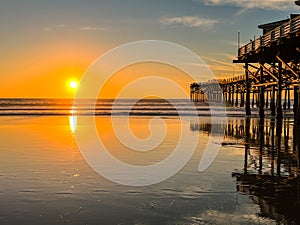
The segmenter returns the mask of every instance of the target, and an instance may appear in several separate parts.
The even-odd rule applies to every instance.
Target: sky
[[[5,98],[15,97],[56,98],[70,98],[74,96],[74,92],[68,88],[68,82],[72,80],[79,81],[86,70],[95,60],[106,52],[120,45],[141,40],[162,40],[176,43],[189,49],[201,57],[208,65],[217,78],[223,78],[243,74],[242,65],[231,64],[237,53],[237,31],[241,32],[241,42],[246,43],[255,36],[259,36],[261,32],[257,27],[257,25],[287,18],[290,13],[299,13],[299,8],[291,0],[147,0],[15,0],[0,0],[0,27],[1,31],[0,40],[0,97]],[[130,68],[116,74],[115,81],[108,90],[121,83],[134,80],[132,71],[142,71],[141,67],[136,70]],[[175,80],[187,90],[190,80],[183,74],[180,80],[180,72],[171,67],[167,76],[170,77],[170,70],[177,74]],[[160,71],[167,71],[166,66],[157,65],[153,73]],[[113,92],[106,91],[105,98],[110,98],[114,96]],[[149,70],[149,65],[146,65],[144,70]],[[128,97],[135,97],[132,92]]]

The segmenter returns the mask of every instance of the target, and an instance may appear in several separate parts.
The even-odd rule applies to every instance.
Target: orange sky
[[[100,50],[84,49],[84,47],[79,46],[75,49],[70,46],[63,46],[59,45],[42,46],[44,48],[33,51],[31,55],[21,60],[17,58],[6,65],[3,69],[8,76],[1,79],[0,88],[0,97],[15,97],[30,98],[34,97],[43,98],[73,98],[75,93],[70,89],[68,85],[71,80],[75,80],[79,82],[85,71],[99,55],[104,54]],[[186,74],[177,68],[163,64],[148,62],[150,63],[140,63],[132,65],[122,69],[112,76],[103,89],[99,97],[104,98],[113,98],[117,96],[122,89],[127,84],[139,78],[144,78],[150,76],[157,76],[165,78],[175,82],[189,93],[189,84],[194,81]],[[158,90],[158,95],[164,94],[170,98],[181,98],[185,96],[176,96],[172,95],[172,88],[159,86],[160,84],[154,83],[152,84],[146,84],[139,87],[134,90],[129,90],[128,94],[122,97],[136,98],[143,92],[150,90]]]
[[[75,43],[61,42],[59,43],[51,43],[44,46],[39,46],[32,48],[25,57],[16,57],[7,61],[5,65],[1,69],[2,73],[7,74],[7,77],[1,77],[0,90],[0,97],[23,97],[70,98],[74,98],[74,91],[68,87],[69,81],[74,80],[80,81],[86,69],[100,56],[106,52],[107,48],[103,47],[94,48],[94,44],[86,45],[86,43],[79,45]],[[101,93],[100,98],[114,98],[121,90],[125,85],[139,78],[150,76],[157,76],[172,80],[178,84],[189,93],[189,84],[193,81],[190,77],[178,69],[171,66],[158,63],[152,63],[140,63],[126,67],[117,72],[107,83]],[[126,97],[132,98],[137,97],[136,93],[143,91],[146,87],[140,87],[139,90],[131,90]],[[147,88],[159,89],[157,84],[147,84]],[[168,93],[168,87],[161,87],[160,89]]]
[[[164,78],[171,81],[176,83],[180,87],[184,89],[189,94],[189,84],[193,81],[187,74],[176,68],[168,65],[159,63],[148,62],[146,63],[139,63],[125,67],[112,76],[106,84],[102,90],[99,95],[100,98],[114,98],[118,96],[125,98],[129,96],[132,98],[139,98],[143,95],[147,96],[152,94],[153,98],[155,93],[157,97],[161,96],[167,98],[184,98],[185,96],[179,94],[173,86],[163,84],[159,82],[141,82],[133,86],[129,87],[125,93],[121,93],[122,89],[132,82],[136,82],[137,79],[149,78],[151,76],[155,76],[159,79]]]
[[[31,50],[31,54],[24,58],[16,58],[8,63],[2,68],[8,76],[1,79],[1,84],[0,97],[23,97],[69,98],[73,98],[75,93],[70,89],[68,85],[71,80],[76,80],[79,82],[85,71],[99,56],[105,52],[98,48],[76,45],[76,49],[74,43],[51,43],[51,44]],[[189,91],[189,84],[194,81],[186,74],[177,68],[168,65],[157,63],[150,63],[139,63],[123,68],[111,77],[100,94],[100,98],[113,98],[117,96],[122,89],[127,84],[137,79],[152,76],[159,76],[174,81],[188,93]],[[139,87],[134,90],[129,90],[128,94],[123,97],[133,98],[139,97],[142,92],[147,93],[147,90],[158,90],[158,95],[167,94],[166,96],[178,98],[185,96],[177,96],[172,93],[172,88],[159,86],[160,84],[154,83]]]
[[[7,76],[1,77],[0,92],[0,97],[56,97],[73,98],[74,93],[69,90],[66,83],[72,79],[80,80],[82,75],[89,65],[98,55],[104,53],[96,47],[94,51],[92,46],[82,45],[84,46],[77,45],[73,43],[51,43],[44,46],[39,46],[31,49],[25,57],[21,55],[7,61],[1,69],[1,72]]]

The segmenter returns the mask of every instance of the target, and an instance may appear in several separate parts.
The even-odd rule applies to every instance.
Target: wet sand
[[[237,189],[239,182],[233,174],[238,173],[243,173],[245,164],[245,118],[228,118],[224,142],[231,142],[231,145],[224,145],[209,168],[203,172],[198,172],[198,166],[209,136],[207,128],[211,123],[210,118],[201,118],[199,124],[195,124],[191,121],[184,121],[182,129],[190,135],[200,134],[200,138],[196,151],[185,167],[172,177],[160,183],[144,187],[130,187],[117,184],[107,180],[95,172],[82,157],[74,138],[74,130],[81,128],[71,124],[72,119],[65,116],[27,117],[1,117],[0,134],[1,139],[0,148],[1,156],[0,171],[1,183],[0,188],[1,204],[0,202],[0,224],[177,224],[276,224],[276,218],[267,215],[261,216],[263,208],[252,199],[256,196]],[[117,142],[113,136],[109,118],[99,116],[96,120],[102,141],[109,147],[111,154],[125,162],[139,165],[158,162],[168,156],[177,144],[180,121],[175,118],[169,118],[165,120],[168,131],[165,139],[158,149],[144,154],[134,152]],[[260,158],[259,159],[260,146],[255,142],[258,129],[259,121],[253,117],[251,121],[251,156],[252,163],[248,170],[254,174],[258,173]],[[131,129],[142,139],[149,135],[148,123],[150,118],[131,118]],[[269,153],[264,150],[262,171],[266,173],[270,170]],[[281,165],[285,172],[281,176],[295,175],[295,164],[290,164],[292,169],[288,169],[284,160]],[[290,128],[289,138],[287,146],[292,152],[293,144],[293,121],[288,121]],[[282,212],[274,210],[278,218],[283,218],[290,221],[294,220]],[[284,136],[282,135],[282,151],[284,151]],[[266,119],[266,127],[270,127],[270,120]],[[277,207],[275,198],[273,207]],[[188,143],[185,148],[190,148]]]

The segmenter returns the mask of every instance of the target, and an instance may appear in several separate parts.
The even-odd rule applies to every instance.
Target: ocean
[[[204,104],[193,104],[190,100],[182,99],[162,100],[164,99],[144,99],[140,100],[132,99],[119,99],[116,101],[112,99],[105,99],[97,100],[96,103],[92,100],[77,100],[75,103],[73,99],[14,99],[0,99],[0,115],[95,115],[99,116],[116,115],[120,116],[128,114],[138,116],[178,116],[177,109],[185,113],[182,114],[187,116],[194,115],[190,113],[195,106],[201,115],[205,115],[209,110],[209,106]]]

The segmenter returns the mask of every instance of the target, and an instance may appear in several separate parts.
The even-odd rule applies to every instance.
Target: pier
[[[281,20],[257,26],[264,31],[261,36],[239,48],[237,58],[233,60],[233,63],[242,64],[244,69],[245,73],[228,79],[221,79],[204,83],[194,83],[190,85],[190,90],[191,100],[195,102],[204,102],[208,100],[214,102],[224,100],[227,106],[236,107],[244,107],[247,116],[251,116],[251,108],[255,107],[259,109],[259,114],[262,118],[265,114],[265,109],[269,109],[272,116],[282,117],[283,110],[293,109],[296,124],[300,124],[300,92],[299,88],[300,82],[300,14],[291,14],[289,19]],[[214,92],[214,85],[218,85],[221,87],[222,93]],[[300,1],[295,1],[296,5],[300,6]]]

